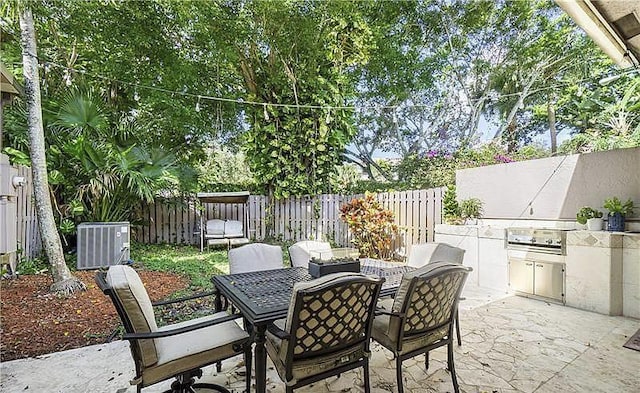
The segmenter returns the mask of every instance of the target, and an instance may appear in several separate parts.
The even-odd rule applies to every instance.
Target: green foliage
[[[442,202],[443,206],[443,219],[446,223],[456,225],[464,223],[464,220],[481,218],[483,214],[483,202],[477,198],[471,198],[459,201],[458,203],[455,185],[448,185],[444,193]]]
[[[511,162],[545,157],[549,154],[539,147],[532,145],[524,147],[512,153],[507,153],[505,148],[494,142],[490,142],[473,149],[461,149],[452,154],[439,151],[429,151],[425,156],[411,156],[403,160],[398,169],[399,179],[408,185],[408,189],[417,189],[447,186],[455,183],[455,171],[459,169],[471,168],[481,166],[500,164],[507,164]]]
[[[179,185],[187,176],[179,173],[175,165],[175,157],[170,150],[158,145],[144,145],[138,137],[142,132],[136,121],[125,118],[118,118],[102,97],[91,88],[75,87],[70,89],[58,100],[47,100],[44,104],[47,151],[48,177],[54,200],[54,210],[59,229],[64,236],[75,232],[75,224],[81,221],[136,221],[135,212],[141,201],[151,202],[162,189],[180,189]],[[18,128],[8,130],[15,136],[22,132],[19,123],[10,123]],[[12,157],[20,157],[12,150]]]
[[[18,274],[25,275],[29,275],[47,273],[49,270],[49,264],[46,258],[34,258],[32,259],[21,259],[18,264],[16,269]]]
[[[461,222],[461,217],[460,208],[459,204],[457,200],[456,189],[455,185],[449,184],[443,195],[442,205],[443,213],[443,219],[446,223],[451,224],[457,224]]]
[[[563,117],[564,122],[572,126],[575,131],[583,132],[592,128],[619,128],[610,122],[611,116],[621,111],[626,112],[631,115],[629,124],[637,125],[639,121],[637,111],[640,105],[639,91],[640,87],[640,75],[628,73],[621,75],[615,82],[601,85],[595,81],[585,86],[576,86],[571,89],[567,98],[566,111],[558,114]],[[619,70],[613,69],[611,73],[619,73]]]
[[[384,209],[371,193],[366,193],[364,198],[354,199],[340,208],[340,217],[348,226],[353,236],[352,242],[359,250],[361,254],[366,257],[383,259],[390,258],[393,250],[391,248],[392,242],[398,231],[398,227],[394,222],[393,212]]]
[[[31,162],[29,155],[19,150],[13,148],[9,146],[2,148],[2,153],[6,154],[13,165],[21,165],[30,166]]]
[[[534,135],[548,130],[547,104],[555,104],[559,132],[580,132],[562,150],[569,153],[640,145],[637,77],[628,76],[604,87],[584,78],[613,70],[610,63],[552,2],[457,1],[449,2],[334,1],[316,2],[176,2],[157,0],[138,2],[32,2],[36,20],[46,131],[53,157],[58,153],[60,160],[49,165],[58,195],[76,193],[68,177],[76,174],[62,168],[68,153],[62,148],[83,135],[91,146],[70,146],[79,150],[94,150],[74,167],[96,160],[113,165],[110,171],[90,176],[83,172],[82,185],[114,179],[115,161],[128,162],[133,158],[124,152],[132,146],[149,151],[156,147],[171,154],[175,168],[161,180],[165,189],[188,191],[244,182],[252,190],[244,165],[209,166],[205,146],[245,147],[259,189],[278,197],[322,192],[428,188],[452,184],[456,169],[500,162],[495,157],[518,160]],[[28,148],[24,113],[18,104],[6,107],[4,146],[14,162],[28,163],[14,152],[26,153]],[[477,154],[468,148],[477,142],[480,115],[504,127],[513,112],[505,147]],[[18,24],[11,18],[5,20],[1,45],[3,62],[21,79]],[[348,147],[348,157],[372,178],[386,181],[372,185],[334,175]],[[395,168],[377,163],[371,156],[380,151],[395,152],[404,159],[396,181]],[[275,106],[294,103],[321,106],[354,106],[372,108],[365,111],[314,109]],[[137,183],[136,188],[146,188],[134,173],[148,172],[137,161],[128,175],[122,175],[117,181]],[[267,106],[214,102],[204,97],[238,97]],[[99,217],[119,216],[119,208],[96,202]],[[82,83],[91,87],[85,95],[71,94]],[[93,134],[112,134],[93,145]],[[202,180],[196,181],[196,167],[201,168]],[[60,205],[73,198],[65,195]],[[130,171],[126,164],[117,169]]]
[[[633,201],[630,199],[623,203],[618,197],[614,197],[605,199],[603,207],[609,211],[609,215],[612,215],[619,212],[622,216],[630,215],[632,213],[634,206]]]
[[[481,218],[483,214],[483,203],[480,199],[476,198],[471,198],[460,201],[459,205],[460,213],[461,218],[466,219],[474,219]]]
[[[403,160],[398,169],[398,175],[399,179],[409,184],[409,187],[415,189],[441,187],[455,183],[455,171],[458,165],[454,155],[446,153],[430,152],[424,157],[414,156],[407,157]]]
[[[278,199],[294,195],[314,195],[325,189],[342,158],[342,152],[354,133],[350,112],[342,109],[296,108],[269,104],[304,103],[323,106],[344,106],[354,86],[345,76],[346,69],[364,63],[368,57],[370,46],[368,39],[370,33],[366,24],[359,21],[360,15],[357,11],[358,4],[350,2],[322,2],[304,4],[297,2],[252,2],[243,10],[252,22],[244,27],[251,31],[243,33],[244,42],[238,43],[238,36],[232,38],[237,49],[248,100],[267,103],[263,107],[255,106],[251,109],[251,129],[245,134],[244,145],[251,169],[259,183],[265,185],[269,194]],[[291,36],[296,36],[296,44],[291,44]]]
[[[182,245],[151,245],[135,243],[131,249],[131,259],[140,264],[145,268],[151,270],[170,272],[180,274],[186,276],[190,281],[190,290],[196,292],[202,290],[212,289],[212,285],[210,280],[213,275],[224,274],[228,274],[228,261],[226,251],[219,250],[202,253],[195,247]]]
[[[611,86],[598,86],[591,90],[587,90],[571,101],[571,111],[567,116],[570,122],[578,131],[575,135],[560,146],[559,151],[566,154],[608,150],[622,148],[640,147],[640,76],[632,77],[621,77],[619,82]]]
[[[602,218],[603,214],[603,213],[598,210],[595,209],[588,206],[587,206],[580,208],[576,216],[576,221],[582,225],[586,224],[588,219],[595,218]]]
[[[198,178],[199,189],[210,191],[235,191],[246,190],[255,191],[258,187],[247,164],[245,155],[241,152],[233,152],[229,149],[223,146],[216,146],[205,150],[207,156],[206,159],[196,165],[200,174]],[[223,187],[230,187],[229,189],[221,188]]]

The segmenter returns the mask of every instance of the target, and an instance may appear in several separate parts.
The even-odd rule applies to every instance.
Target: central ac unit
[[[79,224],[77,228],[77,269],[94,269],[106,267],[128,261],[130,256],[130,226],[129,222],[91,222]]]

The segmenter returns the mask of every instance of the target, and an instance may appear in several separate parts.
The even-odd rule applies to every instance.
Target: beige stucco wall
[[[460,170],[456,172],[456,182],[458,199],[476,197],[484,201],[484,217],[490,218],[555,219],[566,219],[575,220],[576,211],[583,206],[591,206],[603,211],[602,205],[605,198],[616,196],[623,200],[631,198],[636,206],[640,206],[640,148],[631,148],[576,155],[563,156]],[[640,215],[637,209],[634,216]]]

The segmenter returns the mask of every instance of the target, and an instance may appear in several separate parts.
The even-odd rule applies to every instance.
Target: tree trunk
[[[55,224],[49,190],[47,174],[45,145],[42,116],[36,42],[32,12],[26,7],[20,11],[20,18],[21,40],[25,82],[24,88],[28,112],[28,128],[30,139],[30,153],[33,176],[34,195],[41,239],[51,267],[51,272],[54,282],[50,288],[51,292],[61,292],[68,295],[76,291],[85,289],[84,283],[72,276],[66,264],[59,235]]]
[[[554,103],[551,97],[548,102],[547,110],[548,114],[549,129],[550,135],[551,151],[552,155],[555,155],[557,151],[557,139],[556,120]]]

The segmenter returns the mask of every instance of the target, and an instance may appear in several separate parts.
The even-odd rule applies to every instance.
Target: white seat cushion
[[[303,267],[307,268],[311,257],[322,257],[322,259],[330,259],[333,257],[330,243],[326,242],[312,241],[300,241],[289,247],[289,251],[292,267]]]
[[[234,237],[244,237],[243,225],[242,222],[235,220],[227,220],[224,224],[224,236],[229,238]]]
[[[230,274],[276,269],[283,268],[283,257],[281,247],[260,243],[253,243],[229,250],[228,256],[229,262]]]
[[[144,370],[143,377],[144,385],[148,385],[167,378],[167,375],[173,375],[209,364],[234,356],[237,352],[233,346],[241,345],[249,338],[248,334],[237,325],[236,321],[229,321],[178,335],[154,339],[158,358],[157,364]],[[157,331],[166,331],[207,321],[227,316],[223,311],[212,315],[161,327]]]
[[[106,282],[112,289],[122,305],[127,316],[131,322],[134,333],[147,333],[156,331],[157,329],[153,307],[145,288],[136,271],[129,266],[121,265],[114,265],[109,268],[106,277]],[[142,360],[144,366],[149,366],[157,362],[157,358],[156,349],[154,340],[136,340]]]
[[[225,222],[224,220],[216,219],[211,219],[206,222],[206,234],[209,236],[218,236],[222,237],[224,235],[225,229]]]
[[[462,264],[464,256],[465,250],[457,247],[452,246],[446,243],[426,243],[413,245],[411,248],[411,252],[407,261],[407,265],[417,268],[429,263],[444,261],[458,264]]]

